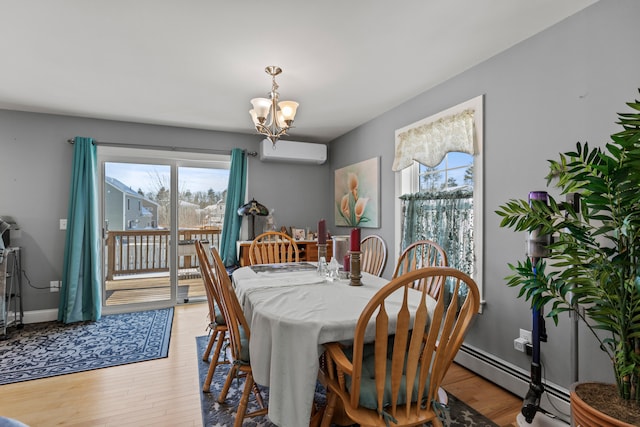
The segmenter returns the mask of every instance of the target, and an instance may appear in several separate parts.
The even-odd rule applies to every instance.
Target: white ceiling
[[[573,14],[597,0],[327,0],[310,3],[299,0],[101,0],[0,0],[0,108],[254,134],[249,112],[251,98],[267,96],[271,83],[264,69],[268,64],[283,67],[283,72],[277,79],[281,100],[290,99],[301,103],[290,139],[327,142]]]

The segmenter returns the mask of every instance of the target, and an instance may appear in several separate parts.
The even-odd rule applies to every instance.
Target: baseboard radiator
[[[488,353],[469,345],[463,344],[454,360],[459,364],[516,395],[524,398],[529,388],[530,372],[511,364]],[[566,389],[543,379],[545,390],[540,401],[540,406],[543,411],[566,422],[570,422],[569,391]]]

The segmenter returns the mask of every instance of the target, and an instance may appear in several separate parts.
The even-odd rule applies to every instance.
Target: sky
[[[160,165],[125,163],[119,163],[105,162],[105,175],[117,179],[134,190],[142,189],[145,194],[149,192],[155,193],[159,189],[160,181],[168,190],[170,185],[170,166],[166,165]],[[179,187],[180,191],[189,190],[194,193],[200,191],[207,192],[210,188],[217,192],[224,191],[228,185],[228,169],[193,168],[191,167],[179,167],[178,171],[179,179]]]

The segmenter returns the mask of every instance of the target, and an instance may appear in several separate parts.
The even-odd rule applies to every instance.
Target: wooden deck
[[[109,306],[156,301],[165,301],[170,299],[170,279],[168,275],[154,277],[130,277],[106,281],[105,285],[106,297],[106,305]],[[202,278],[197,274],[192,274],[178,280],[178,301],[184,302],[207,299]]]

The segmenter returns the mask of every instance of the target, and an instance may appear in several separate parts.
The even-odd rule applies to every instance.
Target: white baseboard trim
[[[516,366],[472,346],[463,344],[454,360],[461,365],[516,395],[524,398],[529,388],[530,372]],[[540,406],[542,410],[557,417],[566,423],[570,423],[569,390],[543,379],[545,391],[540,400]]]
[[[26,324],[44,322],[57,320],[58,316],[58,309],[46,309],[48,310],[24,311],[23,323]]]

